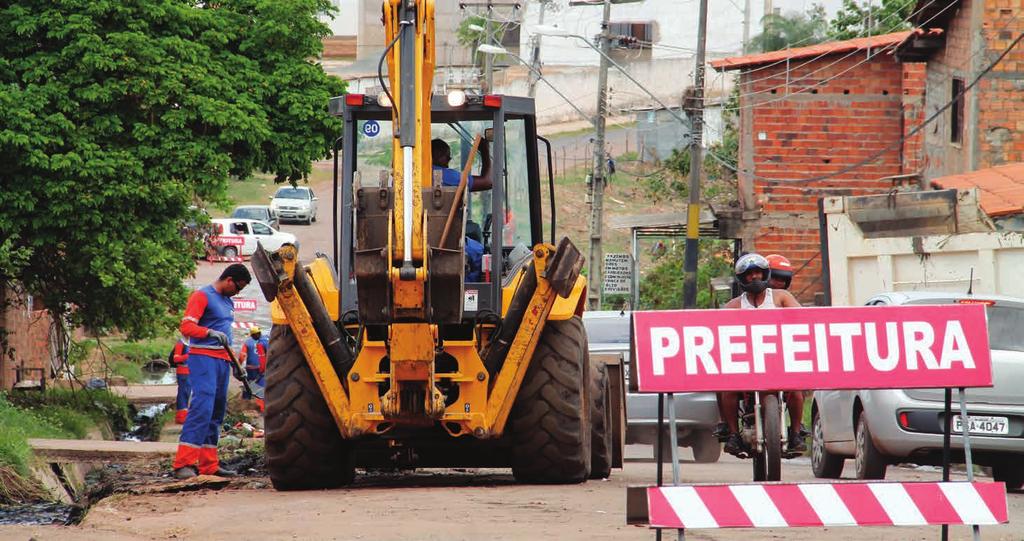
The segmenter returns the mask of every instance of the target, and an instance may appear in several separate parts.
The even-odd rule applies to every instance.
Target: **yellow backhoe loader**
[[[336,487],[352,482],[356,468],[511,467],[517,481],[546,483],[575,483],[608,476],[612,467],[621,467],[625,417],[622,365],[614,359],[590,361],[582,319],[588,284],[579,274],[583,259],[568,238],[555,243],[555,213],[550,144],[547,148],[547,225],[545,221],[538,146],[547,142],[537,135],[533,100],[523,97],[434,93],[434,2],[430,0],[387,0],[382,7],[388,45],[378,67],[381,95],[350,94],[330,100],[330,112],[345,119],[335,164],[334,258],[321,254],[304,264],[294,246],[269,253],[260,248],[251,263],[267,300],[272,300],[273,325],[266,381],[266,454],[272,485],[282,490]],[[472,192],[470,170],[482,138],[492,142],[491,190]],[[464,168],[457,187],[431,161],[431,140],[443,139]],[[337,157],[342,159],[339,182]]]

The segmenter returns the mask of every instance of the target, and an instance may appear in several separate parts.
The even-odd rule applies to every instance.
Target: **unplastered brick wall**
[[[1017,46],[979,83],[978,168],[995,166],[1024,160],[1024,47]],[[1024,29],[1024,4],[1018,0],[986,0],[982,28],[985,52],[984,59],[977,68],[982,69],[1004,51]]]
[[[753,249],[761,253],[781,253],[800,269],[791,290],[804,302],[812,301],[816,293],[823,290],[821,283],[820,244],[817,225],[817,204],[821,197],[833,195],[859,195],[884,192],[892,189],[892,181],[885,178],[903,173],[902,138],[904,121],[904,68],[887,52],[861,51],[851,55],[836,55],[778,63],[743,75],[741,106],[749,108],[750,130],[744,130],[740,149],[741,161],[751,165],[756,176],[753,181],[754,196],[761,215],[753,239]],[[879,153],[878,159],[848,172],[841,171]],[[821,176],[831,177],[823,180],[804,180]]]
[[[49,366],[51,355],[49,342],[51,319],[48,311],[31,305],[26,296],[14,293],[11,289],[0,286],[0,327],[4,332],[7,351],[0,351],[0,390],[10,390],[16,382],[16,368],[43,368]],[[27,375],[33,379],[38,378],[38,372]]]
[[[902,131],[904,138],[902,146],[902,169],[904,174],[911,173],[921,173],[925,163],[924,154],[924,144],[926,128],[912,135],[909,134],[924,122],[925,118],[926,64],[922,62],[904,62],[902,66],[902,94],[903,122]]]

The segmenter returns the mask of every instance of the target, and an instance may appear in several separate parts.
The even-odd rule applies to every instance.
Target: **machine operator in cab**
[[[432,160],[433,170],[441,172],[442,186],[458,186],[461,179],[461,172],[449,167],[452,158],[450,146],[443,140],[435,137],[431,142]],[[483,281],[483,270],[482,265],[484,250],[481,238],[473,238],[468,231],[465,240],[465,251],[467,262],[465,278],[467,282],[478,282]],[[470,191],[479,191],[491,189],[493,184],[491,176],[491,161],[488,142],[485,137],[480,143],[481,165],[480,175],[468,175],[466,189]]]

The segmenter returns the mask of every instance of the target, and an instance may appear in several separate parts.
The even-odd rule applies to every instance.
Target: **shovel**
[[[246,373],[244,368],[238,360],[230,346],[224,345],[223,347],[228,354],[235,369],[236,378],[239,373],[243,375],[239,378],[248,394],[260,400],[264,400],[264,388],[259,386],[253,385],[251,383],[245,376]]]

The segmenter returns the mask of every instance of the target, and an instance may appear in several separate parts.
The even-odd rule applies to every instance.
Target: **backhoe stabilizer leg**
[[[310,313],[295,287],[294,278],[298,266],[297,251],[294,247],[286,246],[273,253],[268,253],[260,246],[251,261],[254,272],[266,297],[270,300],[276,300],[287,317],[288,323],[295,336],[332,416],[342,436],[346,438],[357,436],[349,427],[347,422],[350,415],[349,398],[316,330]]]
[[[553,304],[557,296],[568,297],[582,267],[583,259],[578,250],[567,238],[563,238],[557,249],[549,244],[537,244],[533,251],[534,260],[531,266],[536,278],[536,289],[522,313],[522,319],[504,357],[504,361],[496,378],[487,402],[487,418],[490,422],[490,427],[484,437],[499,437],[503,432],[508,418]]]

